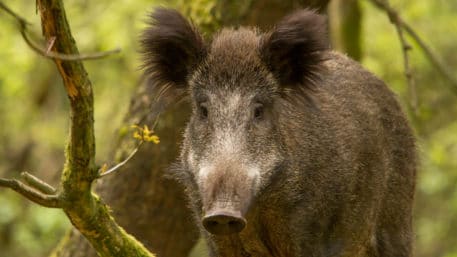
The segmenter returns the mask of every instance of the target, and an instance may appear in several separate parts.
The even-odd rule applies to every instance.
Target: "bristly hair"
[[[271,32],[265,35],[261,42],[260,49],[261,58],[282,86],[298,86],[302,89],[313,89],[319,80],[320,74],[323,69],[321,63],[324,59],[324,51],[329,49],[326,21],[325,17],[318,14],[311,10],[299,10],[287,16],[281,20]]]
[[[150,19],[148,22],[149,27],[144,31],[141,37],[141,52],[143,56],[143,68],[146,76],[156,85],[160,87],[168,85],[175,87],[182,88],[186,86],[186,81],[192,70],[206,55],[206,48],[203,38],[194,25],[189,22],[176,10],[163,8],[156,8],[150,15]]]

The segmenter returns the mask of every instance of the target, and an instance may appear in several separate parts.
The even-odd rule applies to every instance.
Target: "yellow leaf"
[[[150,137],[150,141],[151,141],[155,144],[159,144],[160,142],[160,140],[158,136],[157,135],[153,135]]]
[[[152,142],[156,144],[160,143],[159,137],[156,135],[154,135],[154,131],[149,129],[147,125],[143,125],[143,127],[141,127],[137,125],[132,125],[131,127],[137,130],[133,133],[133,136],[134,138],[144,142]]]
[[[145,135],[149,135],[152,131],[150,131],[148,127],[146,126],[148,125],[144,125],[143,132]]]
[[[106,172],[108,168],[108,166],[105,162],[105,164],[103,164],[101,168],[99,170],[99,174],[102,174]]]
[[[134,138],[141,140],[143,140],[143,138],[139,133],[138,131],[135,131],[133,135]]]

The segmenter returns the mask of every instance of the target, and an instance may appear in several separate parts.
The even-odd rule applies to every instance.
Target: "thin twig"
[[[438,56],[433,53],[431,49],[427,45],[408,23],[406,23],[397,12],[397,11],[390,6],[387,1],[383,0],[370,0],[375,6],[385,11],[389,15],[390,19],[395,21],[397,25],[401,27],[418,45],[422,50],[425,55],[441,75],[450,82],[450,88],[453,92],[457,94],[457,79],[454,75],[442,62]]]
[[[403,56],[404,64],[404,68],[405,76],[407,80],[409,91],[409,100],[412,111],[416,116],[418,113],[418,104],[416,84],[414,78],[412,70],[410,65],[409,58],[408,54],[411,49],[411,46],[409,45],[404,37],[403,31],[401,27],[396,22],[395,25],[402,47]]]
[[[51,53],[52,48],[54,45],[56,39],[55,35],[53,38],[52,36],[48,42],[47,41],[46,53],[47,55],[50,51]]]
[[[52,195],[44,194],[33,188],[15,179],[4,179],[0,178],[0,187],[4,187],[9,188],[19,193],[28,199],[42,206],[52,208],[61,208],[60,199],[58,195]]]
[[[38,44],[34,42],[28,37],[27,32],[27,26],[31,24],[23,18],[15,13],[2,2],[0,2],[0,9],[4,10],[18,21],[19,25],[20,32],[24,40],[30,48],[42,56],[51,59],[57,59],[66,61],[89,60],[99,59],[119,52],[121,51],[120,47],[113,50],[103,52],[88,54],[79,54],[75,55],[58,53],[50,51],[50,48],[46,49],[42,47]],[[50,44],[51,47],[54,44]]]
[[[113,173],[126,164],[129,160],[133,158],[134,156],[138,151],[140,147],[143,143],[145,141],[140,141],[140,142],[136,148],[134,149],[126,159],[114,166],[108,170],[104,172],[100,169],[99,172],[98,178],[105,177],[105,176],[110,174]]]
[[[409,92],[409,103],[413,114],[418,115],[418,106],[417,93],[416,86],[412,70],[410,64],[409,57],[408,53],[412,48],[410,44],[406,40],[403,32],[403,28],[401,24],[401,20],[398,13],[394,9],[393,12],[388,12],[388,15],[391,22],[395,26],[402,49],[404,66],[404,71],[408,86]],[[383,4],[391,9],[388,0],[383,0]]]
[[[98,172],[98,177],[96,178],[100,178],[110,174],[116,171],[123,166],[131,159],[132,159],[144,142],[153,142],[155,141],[150,138],[154,130],[149,130],[146,125],[144,129],[140,129],[141,132],[140,141],[136,148],[132,151],[128,157],[124,160],[108,170],[104,171],[105,167],[100,168]],[[160,112],[155,119],[152,128],[155,128],[159,120]],[[136,124],[134,127],[139,128]],[[144,132],[147,130],[149,132]],[[155,142],[157,144],[158,142],[159,141]]]
[[[87,60],[91,60],[103,58],[110,55],[121,52],[120,47],[113,50],[102,52],[90,54],[81,54],[75,55],[58,53],[46,50],[33,41],[27,36],[25,26],[20,31],[23,38],[32,50],[33,50],[42,56],[51,59],[57,59],[66,61]]]
[[[50,185],[36,177],[26,172],[22,172],[21,175],[21,176],[27,184],[43,193],[48,194],[54,194],[56,193],[56,189]]]

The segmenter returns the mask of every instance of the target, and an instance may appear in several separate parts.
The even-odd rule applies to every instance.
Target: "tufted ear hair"
[[[148,22],[148,26],[143,32],[141,39],[141,52],[143,56],[143,68],[146,76],[155,84],[161,86],[169,86],[182,88],[187,86],[187,79],[195,67],[206,55],[206,49],[204,41],[201,35],[195,27],[189,22],[176,10],[163,8],[156,8],[150,15],[150,19]]]
[[[310,10],[299,10],[287,16],[280,21],[271,32],[265,35],[262,39],[260,47],[260,54],[263,61],[282,86],[289,86],[300,85],[308,89],[314,86],[319,78],[319,74],[323,68],[320,62],[324,60],[323,52],[329,48],[326,22],[326,18]]]

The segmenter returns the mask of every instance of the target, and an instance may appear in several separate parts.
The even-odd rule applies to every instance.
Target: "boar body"
[[[259,257],[328,256],[366,257],[383,256],[411,256],[412,229],[411,216],[414,193],[416,163],[415,142],[410,128],[393,94],[383,82],[347,57],[327,49],[323,17],[308,11],[299,11],[285,18],[271,32],[263,34],[253,29],[225,29],[215,36],[209,44],[204,41],[194,27],[174,11],[160,9],[153,14],[154,25],[145,32],[143,39],[146,72],[158,86],[166,86],[177,95],[187,95],[191,102],[193,113],[185,131],[181,155],[172,175],[184,184],[197,222],[207,240],[211,256],[228,257],[246,256]]]

